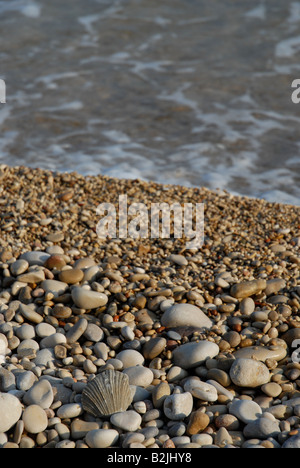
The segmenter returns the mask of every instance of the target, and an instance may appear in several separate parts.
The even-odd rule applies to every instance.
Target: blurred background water
[[[61,171],[76,171],[82,174],[102,174],[122,178],[138,178],[188,186],[205,186],[212,189],[225,189],[231,192],[286,203],[300,205],[300,106],[291,102],[292,81],[300,77],[300,2],[287,0],[165,0],[0,0],[0,78],[6,81],[6,104],[0,104],[0,163],[38,167]]]

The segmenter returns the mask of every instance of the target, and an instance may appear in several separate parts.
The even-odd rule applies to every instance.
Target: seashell
[[[96,376],[84,389],[82,393],[82,406],[84,410],[95,417],[109,416],[115,413],[126,411],[133,399],[129,383],[129,379],[127,375],[115,370],[109,369]]]

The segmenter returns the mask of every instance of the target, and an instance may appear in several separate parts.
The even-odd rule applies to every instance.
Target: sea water
[[[6,103],[0,104],[0,163],[11,165],[24,165],[60,171],[76,171],[82,174],[102,174],[122,178],[139,178],[169,184],[206,187],[283,203],[300,204],[300,105],[292,102],[292,81],[300,78],[300,2],[289,0],[172,0],[50,0],[0,0],[1,33],[0,52],[0,78],[6,83]]]

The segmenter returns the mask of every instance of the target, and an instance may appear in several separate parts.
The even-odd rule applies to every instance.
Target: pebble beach
[[[300,357],[297,352],[300,341],[300,208],[292,205],[273,203],[260,199],[232,195],[227,192],[115,178],[100,175],[90,176],[24,167],[0,165],[0,212],[1,216],[0,263],[0,447],[5,448],[140,448],[163,449],[218,448],[300,448]],[[150,239],[99,239],[95,228],[99,219],[95,209],[101,202],[117,204],[120,194],[126,194],[130,203],[140,202],[149,205],[156,202],[205,203],[204,245],[200,249],[188,250],[184,238]],[[108,382],[113,391],[104,397],[105,390],[94,382]]]

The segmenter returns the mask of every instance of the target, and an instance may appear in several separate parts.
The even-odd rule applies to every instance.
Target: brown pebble
[[[197,410],[192,413],[187,427],[187,434],[189,435],[193,435],[203,431],[208,425],[210,421],[210,420],[209,416],[205,413],[202,412],[202,410]]]
[[[44,265],[45,267],[50,269],[50,270],[55,268],[57,270],[61,270],[66,264],[65,260],[63,256],[64,255],[57,254],[53,254],[47,259]]]
[[[71,268],[73,269],[68,269],[64,270],[59,273],[59,280],[68,284],[75,284],[79,282],[83,279],[84,275],[84,274],[83,270]]]
[[[74,194],[73,190],[69,190],[62,192],[58,197],[58,199],[61,201],[67,201],[71,200],[74,195]]]
[[[162,448],[175,448],[175,446],[174,442],[170,439],[166,440],[163,444]]]

